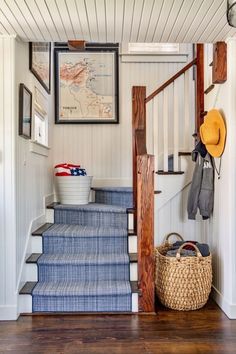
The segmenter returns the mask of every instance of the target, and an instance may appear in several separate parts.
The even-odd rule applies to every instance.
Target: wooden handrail
[[[147,103],[151,100],[157,95],[161,92],[172,83],[179,77],[183,74],[194,65],[198,64],[197,63],[197,58],[195,58],[183,68],[168,80],[152,93],[145,99],[145,103]]]
[[[196,102],[195,127],[197,136],[199,137],[199,135],[200,127],[204,120],[205,111],[204,106],[204,45],[200,43],[196,45],[197,66],[197,70],[196,85]]]

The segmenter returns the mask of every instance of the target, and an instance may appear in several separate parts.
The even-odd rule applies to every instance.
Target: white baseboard
[[[236,304],[230,303],[220,292],[220,291],[213,286],[212,287],[212,293],[211,295],[214,300],[227,316],[230,319],[236,319]]]
[[[139,312],[138,305],[138,293],[132,293],[132,312],[138,313]]]
[[[15,305],[1,305],[0,308],[0,321],[9,320],[17,320],[18,316],[17,310],[17,306]]]
[[[20,314],[25,313],[32,313],[32,296],[30,295],[20,295],[19,297],[18,310]]]
[[[17,283],[17,289],[18,293],[19,291],[22,286],[24,282],[28,280],[25,273],[26,265],[25,260],[27,257],[27,255],[29,255],[33,252],[32,247],[31,240],[32,242],[31,237],[32,232],[36,230],[39,227],[45,222],[45,214],[38,217],[31,221],[28,231],[27,237],[23,254],[21,261],[21,263],[19,275]]]
[[[32,240],[31,234],[34,231],[46,222],[46,206],[54,201],[54,194],[48,194],[50,195],[45,195],[43,199],[44,213],[33,220],[31,222],[29,226],[27,237],[25,244],[25,246],[22,258],[21,263],[19,275],[17,282],[17,288],[18,304],[19,302],[19,291],[25,282],[31,280],[28,276],[29,275],[29,271],[30,265],[25,264],[25,258],[33,252],[35,252],[35,248],[34,250],[36,240]],[[34,276],[32,280],[34,280],[35,276]]]
[[[46,209],[47,205],[48,205],[54,202],[54,200],[55,196],[53,192],[52,194],[46,195],[44,198],[44,206]]]

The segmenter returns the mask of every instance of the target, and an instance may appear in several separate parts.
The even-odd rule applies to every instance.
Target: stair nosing
[[[37,264],[38,259],[39,259],[42,254],[43,253],[32,253],[28,258],[27,256],[26,263],[29,264]]]
[[[37,264],[39,258],[43,255],[48,255],[44,253],[33,253],[26,259],[26,263],[29,264]],[[139,260],[138,259],[137,253],[124,253],[125,255],[127,254],[129,258],[129,262],[131,263],[135,263]],[[63,254],[63,253],[61,254],[57,254],[62,256],[63,255],[67,255],[67,253]],[[103,253],[103,255],[107,255],[106,254],[107,253]],[[79,252],[78,254],[75,255],[79,255]],[[108,255],[111,255],[109,254],[111,253],[107,254]]]
[[[99,191],[114,193],[123,193],[132,194],[133,192],[133,190],[115,190],[116,189],[114,188],[119,188],[117,187],[107,187],[108,188],[113,188],[115,189],[113,190],[111,189],[107,189],[106,191],[106,187],[96,187],[92,187],[91,190],[95,191]],[[131,187],[126,187],[129,188]],[[121,186],[120,188],[122,188]]]
[[[37,285],[38,281],[27,281],[27,283],[26,281],[20,290],[19,289],[19,294],[22,295],[31,295],[32,297],[32,293],[35,286]],[[138,286],[138,282],[136,281],[129,281],[131,288],[131,294],[134,293],[140,293]]]
[[[32,295],[33,290],[36,285],[39,282],[35,281],[28,281],[26,282],[25,282],[23,286],[21,288],[19,292],[20,295]]]
[[[33,231],[31,235],[34,236],[42,236],[42,234],[46,231],[53,225],[55,224],[52,223],[46,223],[44,224],[34,231]]]
[[[132,209],[134,208],[125,207],[117,205],[110,204],[94,203],[94,202],[90,204],[97,204],[99,207],[99,204],[114,208],[112,211],[106,210],[99,209],[101,210],[91,209],[83,209],[83,205],[74,205],[81,207],[81,211],[88,212],[114,213],[124,213],[122,214],[128,213],[132,213]],[[50,204],[45,208],[55,210],[55,206],[60,205],[64,205],[58,202],[54,202]],[[68,206],[64,210],[75,210],[78,211],[78,209],[74,208],[71,207],[71,209],[70,208],[70,204],[64,204]],[[60,208],[56,210],[63,210],[64,209],[62,208],[60,209]],[[115,208],[119,209],[121,210],[116,210]],[[89,204],[84,204],[87,205]]]
[[[154,172],[158,175],[181,175],[185,173],[184,171],[166,171],[161,170]]]

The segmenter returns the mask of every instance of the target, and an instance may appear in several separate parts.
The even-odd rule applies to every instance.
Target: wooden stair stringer
[[[195,165],[192,161],[190,156],[182,156],[181,159],[181,169],[186,173],[177,175],[173,174],[167,175],[156,175],[155,180],[155,187],[163,191],[162,193],[155,198],[155,209],[158,210],[160,209],[167,203],[183,190],[191,183],[192,179],[193,172]]]

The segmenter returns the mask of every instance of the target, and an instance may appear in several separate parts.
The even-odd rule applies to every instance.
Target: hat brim
[[[219,142],[215,145],[213,145],[205,144],[207,150],[210,155],[214,157],[219,157],[223,154],[225,146],[226,134],[226,129],[225,122],[222,116],[218,110],[214,109],[208,112],[205,118],[204,123],[207,123],[207,125],[216,124],[218,125],[220,133],[220,137]],[[202,142],[204,143],[204,139],[201,132],[201,128],[200,130],[200,134]]]

